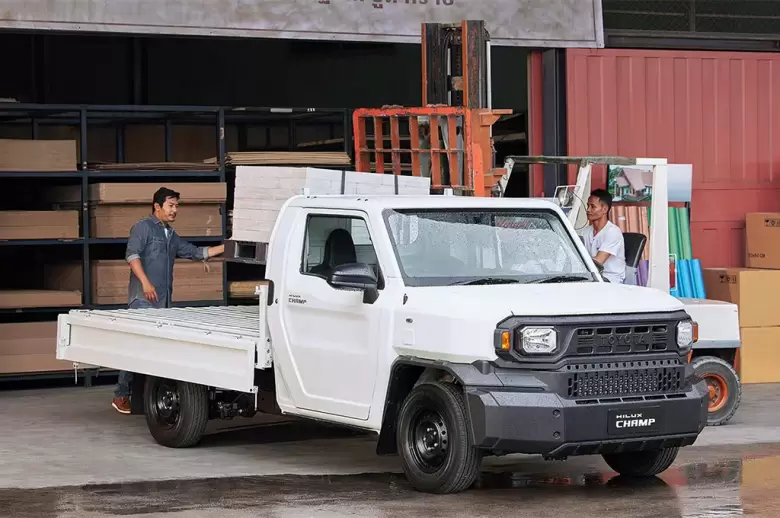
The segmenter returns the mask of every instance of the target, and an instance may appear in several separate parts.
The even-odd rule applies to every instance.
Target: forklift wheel
[[[741,400],[741,383],[736,372],[729,363],[720,358],[712,356],[693,357],[692,364],[695,374],[707,383],[710,399],[707,425],[712,426],[718,426],[726,423],[735,415]]]

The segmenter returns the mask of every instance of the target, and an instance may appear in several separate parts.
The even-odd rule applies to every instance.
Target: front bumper
[[[479,448],[496,453],[514,453],[541,454],[555,458],[582,455],[644,450],[692,445],[706,425],[708,405],[708,391],[705,382],[697,382],[685,393],[647,397],[613,398],[609,400],[587,401],[564,398],[552,392],[530,391],[515,387],[465,386],[474,442]]]

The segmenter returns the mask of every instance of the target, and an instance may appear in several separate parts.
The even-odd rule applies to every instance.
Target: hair
[[[613,197],[610,192],[605,189],[596,189],[591,192],[591,196],[593,196],[597,198],[608,207],[608,212],[611,210]]]
[[[152,208],[154,213],[155,208],[155,204],[159,204],[162,207],[168,198],[180,199],[180,193],[166,187],[162,187],[157,190],[153,196],[153,204]]]

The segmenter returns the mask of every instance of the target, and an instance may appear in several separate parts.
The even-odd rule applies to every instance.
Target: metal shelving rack
[[[226,165],[226,132],[228,125],[237,127],[238,136],[236,151],[343,151],[353,157],[351,110],[329,109],[196,106],[103,105],[79,105],[0,103],[0,126],[19,125],[30,127],[29,138],[38,139],[44,125],[78,127],[80,161],[77,171],[46,172],[28,171],[0,171],[0,179],[70,179],[81,182],[81,237],[77,239],[31,239],[0,241],[0,248],[30,246],[80,246],[83,277],[81,306],[69,307],[0,308],[0,322],[39,321],[54,318],[57,314],[74,309],[115,309],[123,306],[93,304],[91,285],[91,258],[97,246],[126,244],[127,238],[91,238],[89,211],[89,185],[98,180],[119,180],[145,182],[160,180],[195,181],[215,181],[228,183],[228,198],[221,208],[223,233],[218,236],[190,237],[185,238],[196,244],[220,243],[227,238],[228,212],[232,205],[231,183],[234,179],[235,169]],[[88,160],[89,129],[98,126],[114,127],[116,131],[115,154],[117,163],[125,162],[125,129],[132,124],[164,125],[164,150],[166,162],[172,161],[172,130],[178,124],[214,126],[218,162],[213,171],[153,170],[90,170]],[[301,125],[325,126],[328,139],[304,142],[298,129]],[[228,303],[229,296],[228,261],[223,269],[223,297],[221,301],[205,301],[173,304],[179,306],[215,305]],[[267,139],[264,144],[251,143],[248,134],[253,126],[265,127]],[[286,145],[274,145],[270,138],[270,127],[287,129]],[[0,381],[35,378],[50,379],[58,373],[43,373],[36,375],[0,376]],[[92,381],[89,372],[85,378],[86,385]],[[73,376],[68,372],[63,377]]]
[[[226,182],[225,161],[225,108],[219,107],[116,105],[45,105],[5,103],[0,105],[0,125],[27,124],[31,125],[31,138],[38,139],[41,124],[79,127],[79,171],[47,172],[24,171],[16,172],[0,172],[0,178],[36,178],[40,179],[77,178],[81,179],[81,238],[66,240],[47,239],[43,240],[17,240],[0,242],[0,246],[57,245],[82,245],[83,289],[83,308],[103,308],[91,301],[91,246],[105,244],[122,244],[127,242],[127,238],[91,238],[89,207],[89,186],[92,180],[103,179],[145,181],[153,179],[208,180]],[[90,170],[88,162],[88,129],[92,124],[117,127],[116,151],[117,163],[124,162],[124,131],[127,124],[139,123],[150,124],[165,124],[165,149],[166,161],[171,161],[171,135],[174,121],[189,124],[214,124],[217,145],[215,152],[219,162],[213,171],[193,170]],[[223,232],[218,236],[188,237],[195,244],[217,243],[224,240],[227,223],[227,209],[224,202],[221,207]],[[30,311],[41,311],[41,308],[7,309],[3,308],[0,313],[22,313]],[[223,288],[226,288],[226,278],[223,274]]]
[[[91,257],[95,247],[102,245],[120,245],[127,242],[127,238],[91,238],[89,207],[89,184],[97,180],[149,181],[154,179],[226,182],[225,153],[225,110],[219,107],[159,106],[46,105],[2,103],[0,107],[0,125],[29,125],[31,139],[39,139],[41,126],[48,124],[78,128],[80,161],[77,171],[48,172],[26,171],[0,171],[0,179],[36,179],[40,180],[69,178],[80,182],[81,201],[80,238],[67,240],[49,239],[29,239],[0,241],[0,247],[43,246],[81,246],[82,286],[82,305],[74,307],[0,308],[0,319],[4,322],[37,321],[50,320],[60,313],[79,308],[108,309],[117,307],[93,304],[91,285]],[[174,123],[213,125],[217,143],[214,152],[219,160],[213,171],[155,170],[90,170],[88,160],[88,129],[94,126],[112,126],[116,128],[116,163],[124,162],[124,134],[126,125],[135,123],[165,124],[165,161],[171,161],[171,136]],[[41,372],[43,373],[0,376],[0,381],[7,382],[73,376],[70,372]],[[186,238],[196,244],[218,243],[224,240],[227,226],[227,208],[224,202],[221,208],[223,233],[218,236],[190,237]],[[221,301],[188,302],[174,305],[216,305],[225,303],[227,295],[227,276],[223,269],[223,296]],[[89,386],[95,373],[85,372],[84,383]]]

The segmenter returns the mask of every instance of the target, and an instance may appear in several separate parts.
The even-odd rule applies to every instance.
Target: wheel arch
[[[422,383],[434,381],[446,381],[463,386],[463,377],[458,373],[459,367],[470,367],[413,358],[401,357],[392,364],[384,405],[383,417],[376,451],[378,455],[392,455],[397,453],[396,432],[396,425],[400,409],[405,399],[414,387]]]
[[[737,368],[736,361],[738,348],[704,348],[700,349],[694,348],[692,350],[692,354],[691,358],[692,360],[700,357],[711,356],[718,358],[726,362],[736,369]]]

